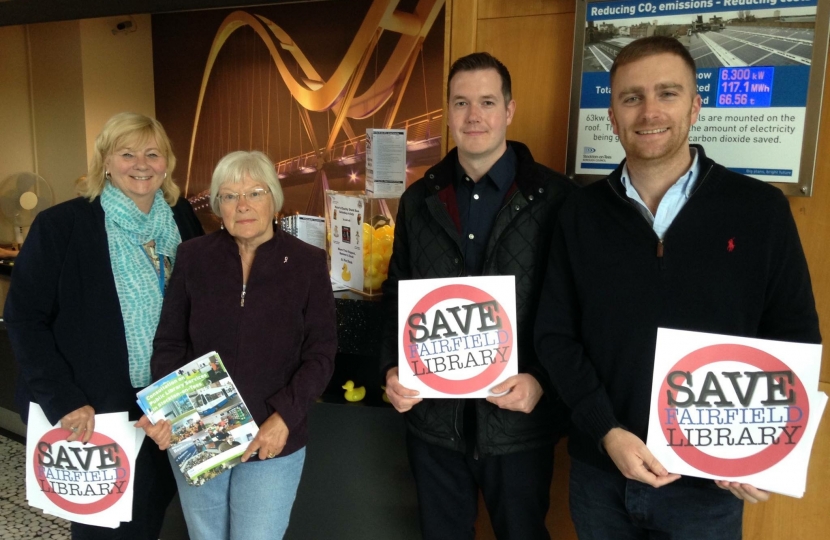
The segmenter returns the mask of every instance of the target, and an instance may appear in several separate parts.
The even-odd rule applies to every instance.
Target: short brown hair
[[[687,48],[676,39],[671,37],[657,35],[638,39],[630,43],[621,49],[617,55],[610,70],[610,83],[613,84],[614,75],[619,67],[629,64],[647,57],[666,53],[675,55],[681,58],[690,70],[692,77],[696,82],[696,67],[695,62]],[[693,91],[697,94],[697,84],[693,85]]]
[[[453,63],[449,71],[447,82],[447,99],[450,100],[450,85],[453,78],[458,72],[494,69],[500,75],[502,82],[502,92],[506,105],[512,100],[512,89],[511,78],[508,70],[505,65],[493,56],[486,52],[476,52],[460,58]]]

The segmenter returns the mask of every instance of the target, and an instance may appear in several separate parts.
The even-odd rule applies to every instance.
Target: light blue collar
[[[696,148],[690,146],[690,152],[692,156],[692,162],[690,168],[670,187],[659,204],[656,214],[652,214],[631,182],[630,176],[626,163],[622,166],[621,181],[629,198],[636,203],[639,211],[649,222],[658,236],[662,240],[664,234],[693,192],[700,172],[699,154]]]

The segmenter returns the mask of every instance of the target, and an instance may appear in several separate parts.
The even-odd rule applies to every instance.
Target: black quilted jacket
[[[516,275],[519,371],[533,374],[544,388],[544,395],[531,414],[502,410],[483,399],[476,399],[477,432],[476,437],[478,454],[499,455],[530,449],[554,442],[564,433],[567,414],[534,350],[533,328],[549,250],[550,239],[557,212],[572,187],[567,178],[534,161],[529,149],[524,144],[509,141],[517,157],[516,187],[496,217],[485,255],[483,275]],[[383,287],[386,322],[381,359],[381,372],[384,379],[386,371],[397,364],[397,293],[399,280],[462,276],[465,268],[458,231],[440,196],[442,190],[451,189],[458,151],[452,150],[442,161],[427,171],[424,177],[409,187],[401,199],[397,217],[393,250],[388,277]],[[408,429],[428,442],[459,451],[465,451],[463,399],[425,399],[406,414]]]

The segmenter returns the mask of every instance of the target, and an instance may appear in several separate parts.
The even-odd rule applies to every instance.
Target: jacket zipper
[[[240,303],[240,307],[244,307],[246,291],[245,289],[245,285],[243,285],[243,288],[241,294]]]
[[[607,180],[612,191],[614,193],[625,203],[632,207],[646,222],[653,233],[653,225],[649,223],[647,219],[640,212],[632,201],[627,198],[620,195],[611,183],[610,176]],[[658,237],[656,248],[656,257],[659,261],[659,265],[661,270],[665,269],[664,262],[664,258],[665,244],[663,240]],[[708,177],[713,167],[711,164],[706,172],[699,180],[690,197],[694,195]],[[666,234],[670,228],[671,230],[671,224],[666,231]]]
[[[496,252],[503,235],[496,239],[490,254],[486,254],[482,268],[485,269],[489,263],[490,257],[489,255]],[[517,191],[511,198],[506,205],[503,206],[496,215],[493,221],[494,224],[498,222],[500,215],[508,208],[512,205],[514,198],[521,192]],[[476,432],[474,437],[473,460],[479,460],[478,433],[479,427],[476,425]],[[457,407],[454,421],[457,420]],[[457,424],[455,428],[456,433],[458,434]],[[461,438],[460,433],[458,438]],[[520,212],[525,209],[521,209]]]

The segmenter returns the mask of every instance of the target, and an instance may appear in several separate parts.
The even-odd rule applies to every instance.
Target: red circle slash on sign
[[[693,446],[687,446],[689,442],[682,430],[678,430],[681,446],[672,445],[673,449],[685,462],[701,471],[711,474],[726,477],[748,476],[769,469],[783,459],[794,449],[804,432],[803,428],[796,431],[792,439],[795,444],[771,444],[762,450],[749,456],[738,458],[722,458],[710,455]],[[747,364],[766,372],[791,371],[789,367],[780,360],[768,353],[749,346],[734,344],[720,344],[701,348],[683,357],[669,372],[679,371],[693,372],[705,366],[725,361],[735,361]],[[658,414],[666,441],[671,442],[669,429],[667,409],[675,409],[668,404],[668,394],[670,390],[667,377],[663,382],[658,400]],[[803,416],[797,420],[799,425],[806,425],[809,417],[809,403],[807,394],[801,380],[794,374],[795,405],[801,408]],[[788,421],[787,428],[794,426],[794,421]]]
[[[435,372],[423,373],[429,371],[423,362],[419,354],[415,353],[407,363],[414,373],[418,374],[419,380],[431,388],[446,394],[457,395],[466,394],[485,389],[497,379],[507,366],[507,362],[498,361],[491,364],[478,374],[467,379],[445,379]],[[424,313],[437,304],[444,301],[456,299],[468,300],[474,303],[496,301],[490,294],[478,288],[467,285],[456,284],[437,288],[427,294],[418,301],[409,314]],[[507,347],[507,351],[504,356],[509,358],[514,342],[514,335],[509,318],[505,315],[501,318],[503,326],[500,330],[506,332],[507,340],[498,344],[502,347]],[[406,350],[409,345],[417,345],[410,340],[409,332],[405,326],[403,333],[403,343]]]
[[[124,470],[124,484],[120,490],[111,490],[108,494],[93,502],[85,504],[74,502],[66,499],[53,490],[43,492],[55,505],[66,511],[77,514],[87,515],[101,512],[113,506],[125,494],[130,478],[130,464],[126,452],[120,450],[121,461],[120,468]],[[48,443],[50,446],[59,441],[63,442],[71,434],[68,429],[56,428],[44,434],[38,442]],[[90,439],[89,444],[99,446],[114,444],[120,449],[120,445],[107,436],[95,431]],[[39,482],[49,482],[41,472],[42,467],[35,458],[33,464],[35,476]]]

